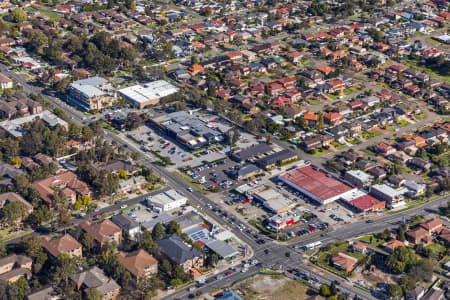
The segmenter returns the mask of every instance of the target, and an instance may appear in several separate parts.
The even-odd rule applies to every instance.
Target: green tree
[[[118,175],[120,179],[124,179],[124,180],[128,179],[127,172],[124,170],[119,170],[118,173]]]
[[[321,296],[327,297],[331,295],[331,293],[329,288],[326,284],[322,284],[324,285],[321,285],[320,290],[319,292]]]
[[[146,251],[151,254],[153,254],[155,249],[156,249],[156,244],[153,242],[152,233],[146,230],[144,230],[142,234],[141,238],[138,244],[138,248]]]
[[[161,223],[157,223],[154,227],[152,231],[152,236],[153,240],[157,241],[161,239],[166,235],[164,227]]]
[[[18,295],[17,299],[24,299],[26,294],[28,294],[29,290],[30,290],[28,282],[24,277],[21,277],[13,284],[17,287]]]
[[[334,281],[332,281],[330,287],[330,294],[334,296],[335,295],[337,294],[337,289],[336,285]]]
[[[17,7],[11,13],[12,20],[16,23],[20,24],[21,23],[26,21],[27,20],[27,16],[25,12],[22,9]]]
[[[13,202],[8,202],[2,209],[1,216],[2,214],[2,219],[5,223],[13,225],[13,227],[17,227],[22,220],[28,215],[28,208],[25,204],[20,201],[11,201]]]
[[[99,300],[103,299],[103,294],[96,289],[94,288],[90,288],[86,293],[86,300]]]
[[[180,225],[175,221],[172,221],[168,223],[166,227],[166,234],[176,234],[181,235],[182,232],[181,229]]]
[[[68,278],[77,271],[77,266],[76,262],[77,258],[73,258],[67,254],[63,253],[58,256],[52,269],[53,281],[58,284],[62,281],[64,281],[67,286],[68,282]]]
[[[390,284],[387,288],[387,294],[390,296],[395,298],[396,299],[400,299],[400,298],[402,295],[402,290],[400,286],[396,284]]]

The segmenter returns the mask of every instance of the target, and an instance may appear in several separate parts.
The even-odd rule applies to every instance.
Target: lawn
[[[377,247],[386,241],[382,240],[384,239],[379,239],[373,234],[367,234],[369,235],[365,235],[360,238],[359,237],[359,242],[360,241],[367,244],[371,245],[375,247]]]
[[[450,76],[444,76],[436,72],[431,69],[421,66],[415,61],[411,60],[405,60],[401,62],[403,63],[409,67],[412,68],[416,69],[431,76],[437,77],[437,78],[449,83],[450,83]]]
[[[379,131],[374,130],[372,131],[363,131],[361,135],[362,135],[362,137],[366,140],[371,139],[375,137],[383,135],[383,133]]]
[[[422,120],[426,119],[427,115],[425,111],[421,111],[420,113],[414,115],[417,120]]]
[[[402,128],[407,126],[411,124],[411,123],[405,120],[399,119],[398,118],[395,122],[401,127],[402,127]]]
[[[434,243],[424,247],[431,250],[432,252],[437,253],[445,253],[447,251],[446,247],[438,243]]]
[[[338,143],[339,142],[334,141],[330,143],[334,146],[334,148],[337,150],[341,150],[347,147],[347,145]]]
[[[306,59],[302,59],[300,62],[305,66],[306,66],[310,65],[310,61]]]
[[[309,98],[308,103],[312,105],[317,105],[321,104],[321,101],[314,99],[310,99]]]
[[[347,141],[353,145],[356,145],[362,142],[361,141],[359,138],[353,138],[351,139],[347,139]]]

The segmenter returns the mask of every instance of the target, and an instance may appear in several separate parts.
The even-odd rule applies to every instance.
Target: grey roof
[[[246,176],[248,174],[254,173],[255,172],[259,170],[260,170],[260,168],[253,164],[249,164],[240,168],[236,173],[237,177]]]
[[[94,288],[104,295],[110,292],[120,289],[120,287],[114,280],[109,278],[105,275],[103,271],[96,266],[95,266],[87,270],[76,274],[69,277],[78,285],[83,285],[87,291],[88,289]]]
[[[65,299],[67,298],[61,296],[61,294],[57,291],[55,287],[51,286],[47,286],[27,295],[25,299],[32,300],[41,300],[60,299]]]
[[[16,177],[23,175],[24,175],[24,172],[18,169],[11,165],[7,164],[0,164],[0,176],[3,177],[7,177],[13,179]]]
[[[271,146],[265,143],[260,143],[247,148],[241,151],[233,153],[232,156],[236,159],[240,161],[244,161],[257,155],[260,154],[268,152],[272,150]]]
[[[123,230],[125,231],[129,231],[129,230],[134,228],[139,227],[139,223],[134,220],[124,213],[120,214],[119,214],[112,216],[111,221],[113,222]]]
[[[95,76],[96,77],[91,77],[89,78],[76,81],[72,82],[79,85],[99,86],[109,81],[101,77]]]
[[[185,214],[174,219],[174,221],[178,223],[183,231],[188,229],[192,227],[193,226],[203,223],[203,220],[201,216],[191,211],[191,212]]]
[[[111,172],[116,172],[120,170],[124,170],[128,173],[132,173],[136,171],[137,169],[133,164],[127,161],[121,160],[112,160],[107,163],[101,166],[97,167],[99,170],[105,170]]]
[[[71,87],[86,95],[86,96],[90,98],[104,95],[105,93],[97,87],[107,82],[107,80],[103,78],[99,77],[95,76],[97,77],[93,77],[81,80],[76,81],[71,84]]]
[[[223,241],[214,239],[207,243],[206,242],[206,246],[221,257],[226,258],[230,257],[234,255],[238,254],[238,251],[233,248]]]
[[[158,223],[164,223],[171,219],[172,217],[166,213],[160,213],[156,218],[143,222],[142,225],[145,229],[150,230]]]
[[[286,149],[279,152],[269,155],[258,160],[256,163],[261,166],[268,166],[276,163],[279,161],[285,160],[297,156],[297,154],[290,150]]]
[[[202,256],[202,253],[198,250],[192,247],[187,246],[179,235],[173,234],[174,235],[167,236],[161,240],[157,241],[158,249],[163,253],[173,262],[177,264],[182,264],[191,259]]]

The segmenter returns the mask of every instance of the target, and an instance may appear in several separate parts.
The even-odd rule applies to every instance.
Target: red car
[[[226,272],[227,277],[228,276],[232,274],[234,272],[230,271],[227,271],[229,272]]]
[[[100,216],[100,214],[98,214],[93,217],[95,218],[99,218]]]

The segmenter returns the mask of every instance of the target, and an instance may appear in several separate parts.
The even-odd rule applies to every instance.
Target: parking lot
[[[238,183],[230,176],[236,166],[240,166],[232,160],[226,158],[217,162],[208,164],[192,169],[192,173],[189,173],[190,176],[206,186],[214,185],[220,187],[222,191],[234,188]]]

